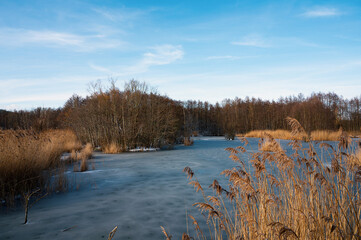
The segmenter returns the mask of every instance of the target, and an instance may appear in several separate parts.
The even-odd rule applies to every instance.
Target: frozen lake
[[[192,168],[203,187],[210,193],[213,192],[207,188],[215,178],[223,185],[227,182],[224,176],[219,175],[224,169],[231,168],[237,165],[228,158],[229,154],[224,149],[228,147],[235,147],[240,145],[239,140],[227,141],[222,137],[203,137],[195,140],[194,145],[189,147],[176,146],[176,150],[138,153],[128,153],[109,155],[96,152],[94,158],[95,170],[81,173],[75,173],[69,170],[67,174],[72,183],[75,179],[75,184],[69,192],[53,194],[41,200],[32,207],[29,212],[29,224],[22,225],[24,214],[22,208],[0,212],[0,239],[107,239],[109,232],[117,225],[118,229],[114,239],[164,239],[160,226],[164,226],[168,232],[172,234],[174,239],[180,239],[183,232],[187,232],[186,213],[198,216],[198,210],[191,204],[202,200],[200,193],[195,193],[193,186],[189,185],[185,175],[182,171],[184,167],[188,166]],[[248,149],[257,150],[258,140],[250,138]],[[281,144],[284,149],[290,149],[285,140],[281,140]],[[193,226],[189,222],[189,229],[193,230]]]

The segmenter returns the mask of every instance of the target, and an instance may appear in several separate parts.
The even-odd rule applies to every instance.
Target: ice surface
[[[186,219],[186,213],[202,218],[192,204],[202,200],[201,194],[196,194],[192,186],[188,182],[185,175],[182,171],[185,166],[190,166],[209,195],[212,191],[207,188],[215,177],[224,186],[228,186],[225,177],[218,174],[223,170],[237,165],[228,158],[228,154],[224,149],[228,147],[235,147],[240,145],[239,141],[227,141],[222,137],[206,137],[195,139],[194,145],[188,147],[176,146],[175,150],[150,152],[111,154],[94,153],[95,171],[77,172],[68,171],[67,174],[74,190],[64,193],[53,194],[39,201],[29,210],[29,224],[23,225],[24,212],[21,208],[0,213],[0,239],[107,239],[109,232],[117,225],[118,229],[114,239],[165,239],[159,226],[164,226],[174,239],[181,239],[182,233],[187,231]],[[248,149],[257,150],[258,139],[250,139]],[[288,150],[287,142],[282,140],[281,145]],[[193,231],[193,225],[189,223],[189,231]],[[206,232],[206,226],[202,226]]]

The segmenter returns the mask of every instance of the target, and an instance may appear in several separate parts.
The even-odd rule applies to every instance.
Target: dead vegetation
[[[264,134],[259,143],[259,150],[265,152],[271,152],[282,151],[282,149],[279,142],[278,142],[274,139],[272,135],[266,134]]]
[[[123,152],[123,150],[121,146],[117,143],[116,142],[112,142],[112,143],[105,145],[104,146],[103,148],[102,146],[102,152],[108,154],[114,154]]]
[[[81,144],[73,132],[69,130],[51,130],[39,133],[31,130],[2,130],[0,133],[0,199],[9,204],[13,203],[16,198],[25,194],[30,193],[35,189],[41,189],[40,193],[46,191],[65,190],[67,183],[64,174],[64,164],[61,160],[62,153],[81,148]]]
[[[319,141],[338,141],[339,138],[342,132],[342,130],[335,131],[325,130],[316,130],[308,134],[305,132],[297,136],[297,140],[302,140],[306,141],[310,140]],[[279,129],[277,130],[257,130],[251,131],[247,133],[244,135],[239,134],[236,136],[240,138],[242,137],[263,138],[263,137],[265,133],[273,136],[273,138],[277,139],[281,139],[290,140],[294,138],[291,133],[291,131]],[[355,137],[360,135],[360,133],[358,132],[351,132],[350,135],[351,136]]]
[[[268,142],[270,152],[266,151],[246,151],[248,140],[241,137],[241,146],[226,149],[230,154],[230,158],[238,164],[236,168],[224,170],[222,174],[229,179],[228,187],[221,186],[216,179],[210,186],[215,195],[207,196],[192,170],[188,166],[184,169],[192,185],[203,194],[204,201],[193,204],[205,215],[208,226],[201,227],[193,216],[189,216],[194,227],[193,239],[204,239],[208,237],[203,233],[210,231],[211,239],[361,239],[361,229],[360,216],[361,212],[360,197],[361,172],[360,157],[360,143],[354,145],[346,132],[340,131],[337,147],[326,143],[320,143],[316,146],[312,142],[306,143],[308,147],[303,147],[299,139],[306,132],[296,119],[288,118],[287,120],[292,129],[290,133],[292,152],[287,154],[279,145],[271,135],[264,135],[264,141]],[[323,149],[321,155],[316,153],[316,147]],[[245,164],[244,160],[250,161],[251,165]]]
[[[74,171],[78,171],[83,172],[88,170],[88,161],[92,156],[93,152],[93,148],[91,144],[89,143],[87,143],[80,151],[72,150],[71,155],[71,160],[74,161],[75,161],[74,166]],[[78,161],[80,163],[80,167],[78,163]],[[93,168],[94,170],[94,165]]]
[[[276,139],[291,139],[291,132],[287,130],[277,129],[279,130],[257,130],[251,131],[247,133],[243,136],[239,134],[238,133],[237,137],[245,137],[250,138],[248,137],[259,138],[263,138],[263,137],[265,133],[271,135]]]
[[[190,137],[184,137],[184,146],[192,146],[194,142],[194,140]]]

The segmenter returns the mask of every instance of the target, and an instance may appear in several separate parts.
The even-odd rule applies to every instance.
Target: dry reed
[[[265,139],[270,142],[272,153],[263,151],[246,151],[248,142],[246,138],[241,139],[242,145],[236,148],[226,148],[230,153],[230,158],[239,165],[235,168],[225,170],[221,173],[229,179],[229,188],[224,188],[215,180],[210,186],[214,191],[214,195],[206,197],[201,185],[195,177],[194,172],[187,166],[185,170],[192,184],[202,191],[204,201],[193,204],[204,214],[213,239],[354,239],[361,239],[361,225],[360,221],[361,207],[360,188],[361,181],[360,146],[357,151],[348,134],[342,131],[339,136],[339,143],[336,147],[326,143],[321,143],[317,147],[311,141],[304,148],[299,140],[306,133],[296,119],[288,118],[288,123],[292,126],[290,147],[294,150],[288,156],[283,149],[274,147],[278,144],[271,135],[266,135]],[[206,239],[197,221],[191,216],[195,230],[194,239]],[[315,147],[324,148],[322,156],[316,153]],[[251,165],[247,168],[244,159],[248,160]]]
[[[337,141],[339,138],[342,132],[343,131],[333,131],[321,130],[311,131],[311,139],[317,141]]]
[[[80,168],[76,162],[74,165],[74,170],[75,172],[79,171],[83,172],[88,170],[88,158],[89,160],[92,156],[93,152],[93,148],[91,144],[89,143],[88,143],[79,151],[75,151],[74,149],[71,153],[71,159],[74,161],[80,161]]]
[[[69,130],[54,130],[38,133],[31,130],[0,130],[0,199],[5,201],[7,205],[12,203],[16,196],[24,195],[38,188],[45,190],[60,190],[64,188],[66,183],[60,158],[63,152],[70,151],[74,148],[78,148],[80,144],[73,132]]]
[[[123,152],[123,150],[119,144],[114,142],[111,143],[106,145],[103,146],[105,147],[102,147],[102,152],[108,154],[114,154],[118,153]]]
[[[304,140],[325,141],[336,141],[340,138],[341,131],[319,130],[315,130],[317,131],[312,131],[310,137],[305,133],[307,132],[303,132],[303,134],[297,136],[297,140]],[[291,140],[292,138],[291,131],[278,129],[280,130],[257,130],[251,131],[247,133],[244,135],[238,134],[237,137],[243,137],[262,138],[265,132],[266,133],[271,135],[276,139],[284,139]],[[358,134],[357,132],[353,132],[351,136],[357,136]]]
[[[287,130],[283,130],[280,129],[276,130],[257,130],[251,131],[245,134],[244,137],[262,138],[265,132],[266,133],[271,135],[276,139],[291,139],[291,132]],[[239,135],[238,135],[238,137],[243,137]]]
[[[78,150],[74,150],[74,148],[71,152],[70,158],[75,161],[78,161],[84,159],[90,159],[92,156],[93,152],[93,148],[91,144],[89,143],[87,143],[80,151]]]
[[[277,141],[273,140],[269,140],[272,139],[271,134],[270,137],[262,138],[259,145],[259,149],[260,151],[269,152],[281,151],[282,149],[280,145]]]
[[[189,146],[193,145],[194,142],[193,139],[192,139],[189,137],[184,137],[184,146]]]

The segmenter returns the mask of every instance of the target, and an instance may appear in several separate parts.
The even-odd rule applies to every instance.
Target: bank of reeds
[[[325,130],[317,130],[311,132],[310,136],[305,132],[297,136],[297,140],[304,140],[325,141],[337,141],[339,138],[342,132],[342,130],[335,131]],[[291,131],[278,129],[280,130],[257,130],[251,131],[245,134],[244,136],[239,134],[236,136],[241,137],[245,137],[262,138],[264,134],[264,133],[272,135],[275,139],[283,139],[290,140],[296,136],[292,136]],[[352,132],[349,136],[356,136],[360,135],[360,134],[356,132]]]
[[[277,129],[279,130],[257,130],[251,131],[245,134],[244,136],[238,135],[238,137],[245,137],[250,138],[248,137],[257,138],[263,138],[263,137],[265,133],[268,134],[272,135],[275,139],[291,139],[291,132],[287,130]],[[307,136],[307,135],[303,136],[300,137],[308,137]],[[299,139],[301,140],[303,138]]]
[[[318,155],[312,142],[303,147],[299,139],[305,132],[297,120],[288,117],[288,121],[292,128],[291,135],[291,144],[293,151],[287,153],[281,148],[276,147],[272,152],[260,151],[246,151],[248,142],[246,138],[241,138],[241,146],[234,148],[226,148],[230,153],[230,158],[239,165],[232,169],[225,170],[221,173],[228,178],[229,184],[228,188],[221,186],[216,179],[210,186],[214,191],[214,195],[206,196],[204,188],[196,178],[194,172],[188,166],[184,169],[197,191],[202,191],[204,202],[198,202],[194,204],[204,215],[207,220],[208,226],[201,226],[193,216],[189,216],[194,228],[194,234],[188,233],[186,237],[192,236],[196,239],[204,239],[209,226],[211,239],[338,239],[361,239],[361,226],[360,219],[361,207],[360,188],[361,180],[360,149],[356,150],[355,144],[351,144],[351,138],[344,132],[340,133],[338,146],[332,146],[327,143],[320,143],[317,147],[324,149],[322,156]],[[278,147],[277,143],[272,135],[267,135],[267,141]]]
[[[4,200],[6,204],[11,204],[17,196],[21,196],[39,188],[44,191],[59,190],[66,188],[66,181],[63,174],[64,170],[61,161],[61,156],[63,152],[71,151],[73,149],[78,149],[81,145],[74,133],[69,130],[54,130],[38,133],[31,130],[0,130],[0,200]]]

